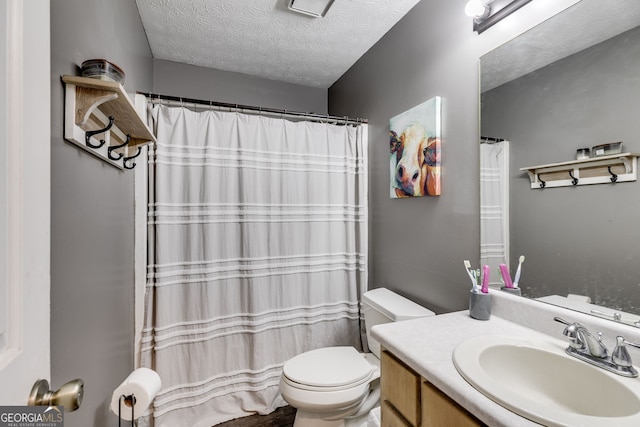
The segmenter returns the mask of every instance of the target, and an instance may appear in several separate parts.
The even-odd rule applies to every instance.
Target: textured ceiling
[[[336,0],[324,18],[314,18],[291,11],[287,7],[290,0],[136,0],[154,58],[242,73],[265,78],[319,88],[328,88],[420,0]]]
[[[582,0],[569,8],[507,43],[481,57],[481,68],[482,72],[481,87],[483,92],[529,73],[558,60],[592,46],[640,25],[640,0]]]

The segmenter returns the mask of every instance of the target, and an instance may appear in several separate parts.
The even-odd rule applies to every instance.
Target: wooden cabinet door
[[[422,427],[482,427],[487,426],[427,381],[422,382]]]
[[[398,412],[388,401],[383,401],[381,404],[381,427],[414,427],[400,414]]]
[[[381,392],[382,396],[381,401],[388,401],[412,426],[420,426],[420,389],[421,377],[415,372],[386,351],[381,352]]]

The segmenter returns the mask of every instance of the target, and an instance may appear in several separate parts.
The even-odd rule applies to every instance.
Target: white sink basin
[[[473,387],[497,403],[524,417],[547,426],[569,426],[640,427],[640,380],[636,378],[627,378],[616,375],[567,355],[564,351],[566,343],[552,339],[527,340],[500,336],[479,336],[462,342],[453,352],[453,361],[458,371]]]

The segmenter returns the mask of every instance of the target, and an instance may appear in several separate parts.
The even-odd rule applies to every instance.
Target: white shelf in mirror
[[[637,159],[640,155],[636,153],[621,153],[612,155],[600,156],[581,160],[577,160],[520,168],[521,171],[527,172],[531,182],[531,188],[536,189],[597,184],[607,184],[637,181]]]

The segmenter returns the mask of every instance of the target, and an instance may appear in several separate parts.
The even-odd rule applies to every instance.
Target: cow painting
[[[437,97],[405,113],[392,119],[390,123],[390,197],[395,198],[430,196],[437,196],[441,194],[440,181],[440,166],[441,145],[439,119],[439,110],[440,99]],[[421,120],[415,120],[417,115]]]

